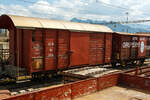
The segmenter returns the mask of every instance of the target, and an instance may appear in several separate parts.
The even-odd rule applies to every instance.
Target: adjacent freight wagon
[[[72,67],[76,67],[80,66],[89,65],[104,64],[111,63],[112,47],[112,30],[105,26],[101,25],[87,24],[71,22],[60,21],[44,19],[27,17],[16,16],[8,15],[4,15],[0,16],[0,28],[8,29],[9,31],[10,41],[10,58],[11,56],[10,64],[14,66],[8,66],[3,69],[8,70],[9,68],[12,77],[18,77],[18,79],[22,78],[22,76],[27,75],[31,76],[31,75],[35,76],[39,74],[40,73],[48,73],[54,71],[56,71]],[[24,73],[26,74],[22,74],[22,72]]]
[[[112,65],[115,66],[116,66],[116,63],[120,63],[123,65],[121,66],[126,66],[128,62],[133,64],[137,62],[137,61],[141,61],[138,63],[142,64],[146,58],[150,58],[150,34],[138,34],[118,32],[119,33],[114,33],[112,39],[113,40],[112,43],[113,46],[112,51],[113,52],[112,55]]]

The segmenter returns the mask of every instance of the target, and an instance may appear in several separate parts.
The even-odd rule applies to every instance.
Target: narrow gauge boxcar
[[[105,26],[101,25],[87,24],[71,22],[60,21],[44,19],[27,17],[16,16],[8,15],[2,15],[0,18],[0,28],[2,28],[9,29],[10,37],[10,45],[11,63],[14,67],[9,66],[10,70],[16,69],[16,73],[14,70],[15,75],[18,75],[14,77],[20,77],[21,69],[25,69],[30,74],[28,75],[32,75],[36,76],[40,73],[48,73],[52,71],[56,71],[67,68],[86,65],[91,65],[111,63],[112,47],[112,30]]]
[[[148,34],[141,34],[137,33],[139,34],[128,33],[118,32],[119,33],[114,33],[112,39],[113,39],[112,50],[113,54],[112,55],[112,65],[115,66],[117,62],[122,64],[122,66],[126,66],[127,63],[134,63],[136,61],[140,61],[141,65],[143,63],[145,59],[150,57],[150,35]]]

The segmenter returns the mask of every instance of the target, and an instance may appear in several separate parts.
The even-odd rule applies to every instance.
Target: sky
[[[25,16],[36,17],[52,19],[67,20],[69,20],[76,17],[76,18],[85,19],[99,20],[114,21],[126,21],[128,16],[129,21],[130,20],[139,20],[150,19],[150,15],[149,13],[150,5],[149,7],[150,1],[150,0],[0,0],[0,15],[3,14],[8,14]],[[128,11],[128,15],[127,13]]]

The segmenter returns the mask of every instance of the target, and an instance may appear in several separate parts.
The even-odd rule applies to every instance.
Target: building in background
[[[0,29],[0,64],[6,62],[8,60],[9,56],[9,31],[6,29]]]
[[[0,29],[0,49],[9,49],[9,31],[6,29]]]

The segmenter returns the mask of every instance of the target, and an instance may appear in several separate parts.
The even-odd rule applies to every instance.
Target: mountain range
[[[110,24],[109,22],[102,20],[103,21],[96,20],[86,19],[86,20],[75,18],[73,18],[69,21],[74,22],[87,23],[105,25],[112,29],[113,31],[120,32],[127,32],[131,33],[142,32],[150,32],[150,25],[138,24]]]

